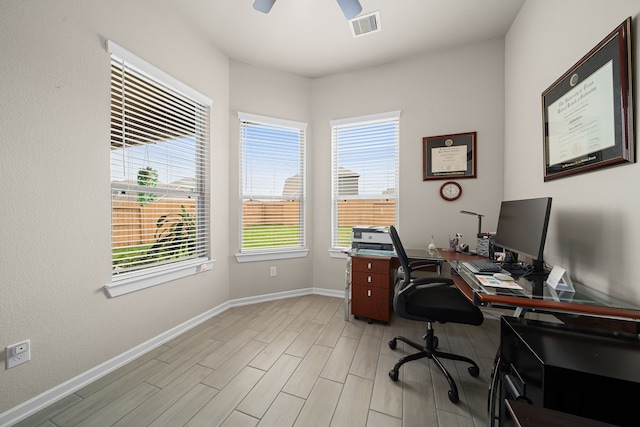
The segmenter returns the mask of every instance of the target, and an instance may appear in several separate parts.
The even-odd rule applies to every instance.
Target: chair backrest
[[[411,269],[408,258],[395,227],[391,226],[389,230],[393,245],[401,265],[396,276],[396,282],[394,288],[394,292],[392,305],[395,313],[402,317],[411,318],[405,310],[405,303],[406,297],[402,295],[402,290],[411,284]]]
[[[403,274],[407,281],[409,281],[411,276],[411,269],[408,257],[405,251],[398,234],[394,226],[392,226],[388,229],[397,255],[402,267]]]

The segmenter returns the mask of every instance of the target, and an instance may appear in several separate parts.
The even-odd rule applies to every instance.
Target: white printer
[[[389,251],[393,251],[393,245],[387,227],[379,226],[354,226],[351,233],[352,248],[357,249],[369,249]]]

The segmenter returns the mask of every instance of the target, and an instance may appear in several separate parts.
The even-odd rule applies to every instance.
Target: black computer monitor
[[[506,250],[512,251],[530,258],[533,260],[534,271],[544,271],[543,255],[551,207],[552,197],[530,199],[503,201],[501,205],[495,239],[495,245]]]

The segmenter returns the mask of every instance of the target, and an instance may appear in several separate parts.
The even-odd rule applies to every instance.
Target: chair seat
[[[412,320],[425,321],[448,322],[460,323],[478,326],[483,323],[483,314],[479,308],[470,304],[455,286],[449,287],[442,287],[418,289],[412,292],[409,298],[404,302],[403,307],[393,307],[405,313],[397,313]]]

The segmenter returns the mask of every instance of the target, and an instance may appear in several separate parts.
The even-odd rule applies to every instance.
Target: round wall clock
[[[452,201],[456,200],[460,197],[462,193],[462,188],[457,182],[449,181],[443,184],[440,188],[440,194],[443,199],[447,201]]]

